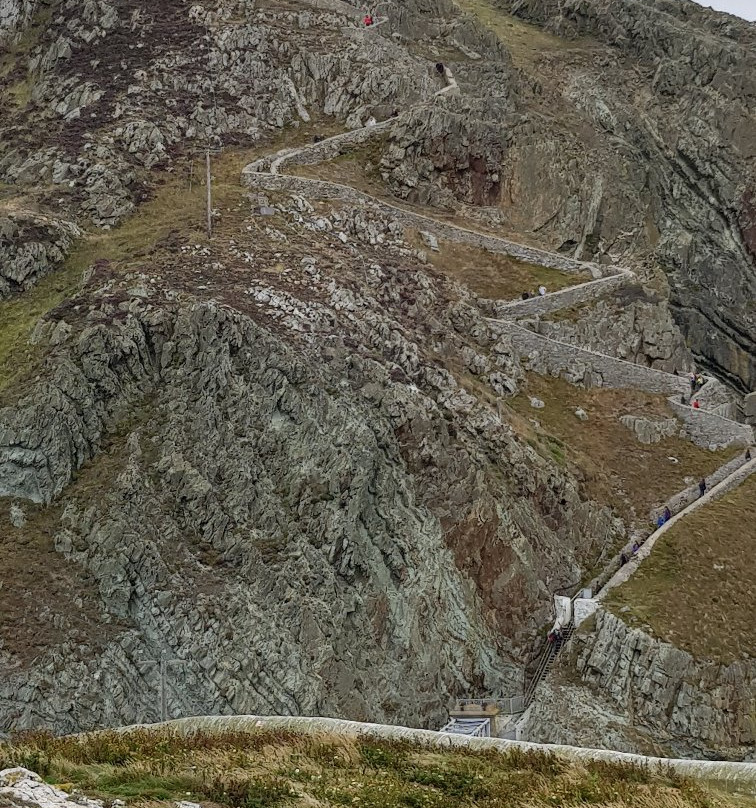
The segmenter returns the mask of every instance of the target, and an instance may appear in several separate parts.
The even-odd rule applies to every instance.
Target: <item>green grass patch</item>
[[[696,657],[726,663],[754,655],[753,630],[753,611],[756,600],[756,569],[750,537],[756,520],[756,476],[752,475],[745,483],[724,497],[699,509],[678,523],[659,539],[652,552],[629,581],[611,592],[607,600],[608,607],[629,624],[643,629],[688,651]]]

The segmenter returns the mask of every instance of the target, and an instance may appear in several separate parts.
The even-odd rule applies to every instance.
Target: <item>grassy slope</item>
[[[534,25],[525,22],[502,11],[496,4],[495,0],[455,0],[455,4],[462,10],[473,15],[498,37],[507,48],[516,67],[527,70],[542,59],[546,54],[563,54],[569,51],[589,51],[594,44],[589,38],[570,40],[553,35]]]
[[[741,804],[667,772],[655,773],[619,764],[596,763],[570,764],[546,754],[514,749],[505,754],[498,752],[443,751],[412,743],[264,731],[257,733],[199,734],[184,739],[148,730],[125,735],[105,733],[96,736],[59,738],[41,734],[21,737],[11,744],[0,745],[0,766],[23,765],[42,774],[50,783],[109,800],[118,798],[144,807],[165,800],[189,800],[215,806],[244,806],[248,808],[359,806],[363,808],[461,808],[476,806],[495,808],[596,805],[617,808],[716,808]]]
[[[756,600],[756,565],[753,542],[756,534],[756,476],[752,475],[744,484],[716,502],[698,510],[678,523],[657,542],[652,553],[628,582],[611,593],[607,605],[631,625],[639,626],[701,658],[712,659],[726,663],[754,653],[753,617]]]
[[[582,470],[589,495],[614,507],[620,514],[627,515],[630,503],[642,520],[650,509],[701,477],[706,476],[740,451],[733,449],[711,452],[678,437],[668,438],[657,444],[643,445],[634,438],[633,433],[620,423],[619,417],[624,414],[641,414],[651,417],[668,417],[672,415],[665,397],[628,389],[612,390],[579,388],[560,380],[529,374],[524,391],[508,403],[523,419],[536,419],[542,427],[535,432],[548,446],[553,456]],[[533,409],[528,399],[532,396],[542,399],[546,405],[543,409]],[[587,412],[588,420],[583,422],[574,415],[578,406]],[[678,463],[670,462],[669,456],[677,457]]]
[[[452,277],[480,297],[501,300],[518,300],[524,290],[534,294],[542,283],[551,293],[588,280],[588,276],[577,276],[521,261],[504,255],[493,253],[467,245],[439,240],[439,252],[427,250],[428,258],[434,267]],[[424,248],[419,236],[415,241],[417,247]]]

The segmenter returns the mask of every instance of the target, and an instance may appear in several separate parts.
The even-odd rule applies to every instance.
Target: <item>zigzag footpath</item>
[[[386,132],[395,123],[393,118],[380,123],[337,135],[295,149],[283,150],[247,165],[242,172],[242,183],[248,187],[287,192],[375,207],[410,228],[429,230],[440,238],[512,257],[519,260],[573,274],[588,273],[594,279],[542,297],[510,302],[490,301],[483,302],[499,316],[487,319],[511,338],[514,347],[523,353],[539,352],[552,376],[575,370],[576,362],[584,365],[583,381],[595,386],[638,388],[647,392],[667,394],[678,416],[685,424],[690,438],[701,446],[749,445],[753,436],[752,429],[722,416],[681,404],[680,398],[687,390],[687,383],[683,378],[545,337],[514,322],[519,317],[548,313],[598,297],[635,280],[634,272],[622,267],[602,267],[594,263],[580,261],[448,223],[400,207],[344,184],[295,176],[281,173],[286,166],[315,164],[333,158]]]
[[[314,164],[332,158],[383,133],[391,126],[391,120],[258,160],[245,168],[241,176],[244,186],[373,206],[410,228],[427,230],[438,237],[571,274],[589,273],[592,279],[561,291],[522,301],[481,301],[481,306],[497,316],[485,318],[492,328],[509,337],[513,347],[543,374],[566,377],[590,386],[639,389],[652,394],[666,394],[672,408],[685,425],[685,434],[696,444],[706,447],[739,445],[750,446],[753,441],[753,428],[704,409],[696,409],[680,401],[690,392],[685,378],[545,337],[517,323],[516,319],[555,311],[602,296],[612,290],[635,281],[634,272],[622,267],[601,267],[444,222],[387,202],[344,184],[279,173],[288,165]],[[756,789],[756,764],[721,763],[706,761],[676,761],[612,752],[441,734],[450,745],[479,745],[502,749],[513,743],[531,748],[545,748],[575,759],[626,760],[645,765],[663,763],[686,775],[727,780],[732,777],[740,786],[742,777]],[[756,460],[744,465],[737,459],[719,469],[711,478],[722,479],[704,497],[684,506],[681,512],[649,537],[640,550],[638,561],[649,555],[657,539],[678,520],[740,484],[756,467]],[[316,719],[248,718],[260,726],[317,727],[342,730],[354,733],[369,732],[385,737],[421,738],[439,744],[439,734],[417,730]],[[600,597],[627,578],[638,564],[626,564],[604,585]],[[708,399],[714,384],[707,384],[697,395],[700,404],[721,410],[724,405],[715,395]],[[689,499],[692,491],[685,489],[670,500],[678,507]],[[316,722],[283,724],[277,721]],[[616,558],[607,569],[616,568]]]
[[[747,763],[661,758],[597,749],[592,749],[563,745],[540,744],[494,738],[480,738],[398,726],[384,725],[318,717],[280,717],[252,716],[198,716],[149,725],[137,725],[121,728],[120,733],[143,729],[167,730],[178,735],[188,735],[195,732],[254,732],[263,730],[285,730],[318,735],[336,735],[352,738],[364,736],[389,740],[407,741],[430,747],[451,747],[498,751],[505,754],[509,750],[515,748],[553,754],[570,761],[604,761],[629,764],[674,772],[682,776],[704,780],[728,789],[748,793],[756,793],[756,763]]]

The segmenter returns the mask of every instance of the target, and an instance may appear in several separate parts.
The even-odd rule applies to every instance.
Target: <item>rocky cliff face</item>
[[[557,314],[550,318],[540,318],[529,323],[530,327],[545,336],[627,360],[640,365],[645,365],[669,372],[684,373],[694,369],[695,363],[672,317],[666,302],[655,295],[633,288]]]
[[[6,45],[13,42],[14,40],[30,21],[34,10],[34,4],[33,0],[3,0],[0,3],[0,44]]]
[[[386,141],[362,161],[376,168],[369,178],[409,202],[436,205],[531,242],[599,261],[664,262],[680,302],[686,294],[719,335],[710,349],[690,333],[693,347],[741,387],[751,382],[745,297],[754,278],[720,202],[748,172],[746,87],[727,83],[749,38],[736,26],[707,36],[726,39],[725,79],[710,78],[702,94],[727,84],[726,126],[709,110],[666,100],[651,67],[596,31],[576,48],[532,28],[534,49],[499,39],[450,2],[407,2],[372,32],[358,28],[352,9],[334,0],[256,5],[228,0],[188,4],[67,0],[52,8],[0,0],[0,36],[16,44],[3,55],[0,100],[0,297],[26,295],[39,277],[59,267],[79,227],[97,228],[87,288],[52,311],[34,330],[38,359],[0,390],[0,525],[8,538],[0,598],[0,727],[50,726],[62,731],[155,718],[160,658],[166,661],[169,714],[241,712],[314,713],[436,726],[454,695],[516,692],[555,591],[571,587],[624,530],[609,508],[589,498],[584,478],[500,405],[521,383],[521,356],[484,321],[472,296],[429,265],[397,222],[366,208],[315,203],[296,195],[247,196],[223,159],[251,159],[299,141],[403,112],[440,89],[433,62],[450,64],[462,93],[401,114]],[[631,358],[662,365],[686,356],[679,337],[663,313],[639,308]],[[214,239],[202,242],[189,188],[207,146],[217,167]],[[727,270],[728,288],[697,289],[707,254]],[[680,121],[698,149],[707,141],[706,163],[696,163],[681,143]],[[136,211],[139,224],[106,237]],[[107,245],[122,257],[110,260],[96,246]],[[579,337],[602,340],[601,327]],[[13,361],[0,340],[0,360]]]
[[[756,744],[752,714],[756,667],[751,659],[726,665],[699,660],[670,644],[660,641],[637,629],[631,629],[619,618],[601,608],[595,617],[576,634],[554,680],[548,683],[534,703],[526,731],[529,741],[574,742],[579,736],[581,745],[624,750],[637,749],[674,756],[719,757],[730,755],[739,760],[752,754]]]
[[[61,555],[67,590],[83,593],[57,613],[54,632],[41,630],[60,582],[22,577],[0,591],[4,612],[0,707],[4,726],[50,725],[62,730],[155,717],[156,660],[164,653],[169,662],[169,709],[172,714],[240,712],[328,714],[423,724],[439,722],[453,693],[516,691],[534,633],[549,616],[549,592],[575,580],[588,559],[621,534],[608,510],[583,498],[579,484],[544,451],[530,446],[486,402],[485,390],[516,389],[520,369],[510,345],[494,336],[461,290],[431,271],[402,263],[401,228],[365,214],[316,211],[302,199],[280,202],[274,222],[291,216],[290,250],[276,274],[233,268],[228,258],[251,248],[237,233],[229,244],[218,235],[210,255],[186,253],[181,273],[225,264],[222,285],[183,303],[175,299],[176,269],[171,260],[156,274],[116,278],[103,266],[80,297],[56,311],[37,335],[46,343],[48,373],[0,412],[0,462],[5,528],[21,550],[26,536],[44,536],[43,550]],[[333,222],[344,232],[395,244],[367,265],[352,267],[356,235],[334,238]],[[296,233],[311,255],[297,259]],[[336,240],[344,257],[320,249]]]
[[[423,121],[413,120],[396,136],[384,160],[385,175],[399,195],[436,204],[457,200],[501,207],[507,227],[580,257],[625,261],[637,266],[651,260],[664,268],[670,281],[672,313],[696,356],[743,392],[756,385],[756,322],[749,304],[756,294],[756,251],[753,237],[756,142],[753,137],[756,90],[756,37],[748,23],[706,11],[693,3],[600,1],[500,1],[496,5],[557,35],[536,43],[541,53],[519,52],[520,41],[510,33],[518,71],[507,71],[506,62],[488,75],[483,67],[454,61],[463,96]],[[474,104],[480,85],[489,86],[485,114]],[[464,176],[460,183],[451,167],[456,165]],[[495,57],[481,48],[484,60]]]
[[[6,215],[0,215],[0,298],[9,297],[32,287],[40,278],[61,267],[76,238],[81,235],[81,231],[74,223],[43,216],[32,211],[13,211]]]

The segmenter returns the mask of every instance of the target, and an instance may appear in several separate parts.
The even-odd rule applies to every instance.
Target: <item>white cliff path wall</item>
[[[288,164],[313,164],[333,157],[352,147],[384,133],[391,126],[389,121],[338,135],[317,143],[282,152],[272,158],[263,158],[245,167],[241,181],[248,186],[371,205],[408,227],[428,229],[437,236],[568,273],[589,273],[594,279],[542,297],[508,303],[484,300],[483,306],[498,317],[489,321],[509,336],[517,351],[530,354],[538,371],[557,376],[568,375],[570,380],[592,386],[641,389],[647,392],[671,395],[670,403],[686,426],[684,435],[703,447],[727,446],[732,444],[749,445],[753,438],[753,430],[748,426],[703,410],[695,410],[680,403],[678,397],[687,391],[687,383],[684,378],[584,349],[540,335],[511,321],[519,317],[549,313],[598,297],[633,282],[633,272],[621,267],[601,267],[439,221],[430,217],[409,211],[342,184],[287,175],[278,173]]]

